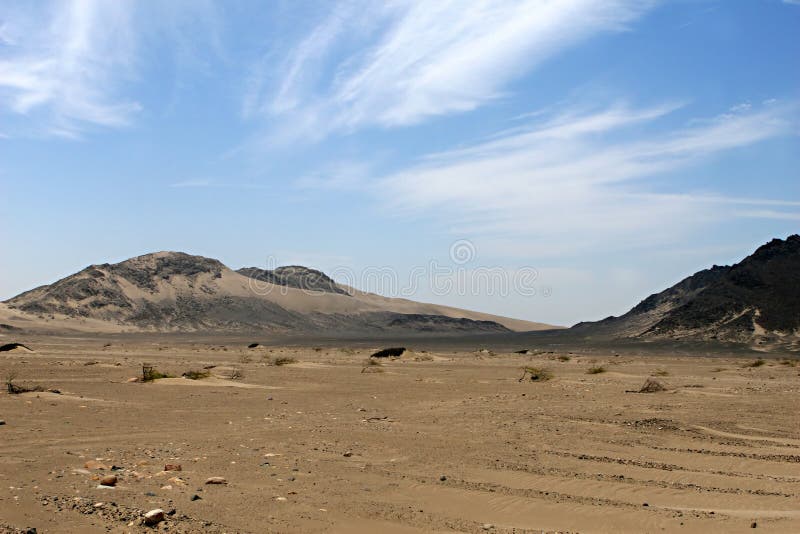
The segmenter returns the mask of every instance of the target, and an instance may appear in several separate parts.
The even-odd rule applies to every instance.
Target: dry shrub
[[[192,380],[197,380],[206,378],[210,377],[211,373],[206,370],[199,371],[201,370],[189,370],[182,374],[183,377]]]
[[[240,380],[244,378],[244,375],[241,369],[235,368],[234,368],[230,371],[228,379],[233,380]]]
[[[151,382],[158,379],[167,378],[172,378],[172,376],[168,374],[159,371],[150,365],[143,364],[142,369],[142,382]]]
[[[663,383],[653,378],[647,378],[643,386],[639,389],[638,393],[653,393],[665,391],[667,390]]]
[[[540,382],[550,380],[553,376],[549,370],[545,368],[540,368],[527,366],[523,368],[523,376],[517,381],[522,382],[526,376],[530,375],[530,381]]]
[[[588,374],[598,374],[605,373],[606,369],[602,366],[598,366],[594,367],[590,367],[586,372]]]
[[[269,364],[275,366],[282,366],[297,363],[297,361],[295,358],[286,356],[279,356],[281,357],[276,357],[270,360]]]
[[[19,394],[29,392],[40,392],[44,390],[41,386],[29,386],[13,383],[16,378],[16,373],[10,372],[6,377],[6,385],[8,394]]]

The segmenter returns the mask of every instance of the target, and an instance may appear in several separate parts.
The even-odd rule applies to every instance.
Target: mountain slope
[[[574,325],[574,330],[592,335],[609,335],[617,337],[722,339],[732,341],[748,341],[756,336],[775,335],[797,335],[800,330],[800,236],[792,235],[785,240],[775,239],[760,247],[751,255],[733,266],[717,266],[698,272],[666,290],[650,296],[621,317],[610,317],[601,321]]]
[[[243,331],[255,329],[279,332],[332,330],[359,333],[403,330],[414,332],[495,332],[542,329],[548,326],[457,309],[348,291],[320,272],[300,266],[281,267],[272,271],[248,268],[235,272],[217,260],[175,252],[160,252],[137,257],[115,264],[94,265],[54,283],[36,288],[6,301],[8,310],[22,312],[31,317],[79,320],[91,329],[99,324],[155,331]]]

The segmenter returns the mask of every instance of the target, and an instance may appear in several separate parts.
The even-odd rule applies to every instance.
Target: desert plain
[[[450,343],[412,340],[399,358],[368,358],[383,345],[368,341],[313,344],[313,339],[248,347],[256,338],[135,335],[25,336],[29,349],[0,353],[0,374],[17,386],[37,390],[0,396],[0,532],[205,532],[224,533],[297,532],[494,532],[800,532],[800,368],[794,358],[751,352],[649,350],[644,344],[623,347],[532,348],[523,354],[465,339]],[[145,363],[171,378],[136,383]],[[546,371],[549,381],[519,380],[526,366]],[[667,390],[653,393],[636,393],[649,377],[659,381]],[[161,508],[165,518],[153,526],[143,524],[145,512]],[[99,484],[109,474],[117,478],[114,486]],[[194,370],[202,377],[192,381],[181,374]]]

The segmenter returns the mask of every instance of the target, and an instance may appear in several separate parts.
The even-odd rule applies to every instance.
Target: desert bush
[[[232,368],[229,374],[229,379],[232,380],[240,380],[244,378],[244,375],[241,369],[237,368]]]
[[[651,378],[647,378],[643,386],[639,389],[638,393],[654,393],[668,390],[661,382],[655,379]]]
[[[752,368],[756,368],[762,366],[766,364],[766,362],[763,358],[759,358],[755,360],[754,361],[744,365],[743,367]]]
[[[269,364],[275,366],[282,366],[297,363],[297,361],[295,358],[286,356],[280,356],[274,358],[270,360]]]
[[[527,366],[523,368],[523,375],[519,380],[520,382],[524,380],[526,376],[530,375],[530,381],[546,381],[551,379],[553,375],[548,369]]]
[[[159,371],[150,365],[142,365],[142,382],[151,382],[158,379],[168,378],[172,378],[172,376],[168,374]]]
[[[594,366],[596,367],[591,367],[585,372],[588,374],[600,374],[606,372],[606,369],[602,366]]]
[[[29,392],[40,392],[44,389],[40,386],[27,386],[15,383],[16,373],[10,372],[6,377],[5,381],[8,394],[17,394]]]
[[[211,373],[206,370],[189,370],[182,374],[183,377],[192,380],[197,380],[206,378],[210,377]]]

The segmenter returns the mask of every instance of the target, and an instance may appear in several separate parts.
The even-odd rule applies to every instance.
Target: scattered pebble
[[[110,487],[116,486],[118,479],[116,475],[105,475],[107,476],[103,476],[100,480],[100,484],[106,486],[112,486]]]
[[[144,523],[150,526],[155,525],[159,523],[164,520],[165,515],[164,510],[160,509],[154,509],[144,514]]]
[[[227,484],[227,480],[223,477],[217,477],[219,476],[215,477],[212,477],[208,478],[205,482],[205,484],[220,485],[222,485]]]

